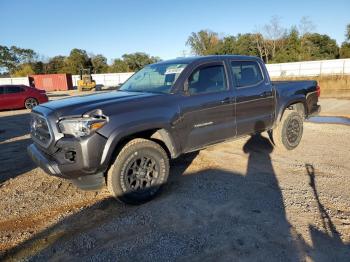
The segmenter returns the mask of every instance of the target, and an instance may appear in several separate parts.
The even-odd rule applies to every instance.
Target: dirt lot
[[[172,162],[172,174],[161,195],[154,200],[141,206],[127,206],[110,199],[107,191],[97,192],[82,192],[68,182],[46,175],[32,164],[26,153],[26,147],[30,142],[28,134],[29,111],[24,110],[0,112],[0,259],[45,261],[50,260],[133,260],[152,261],[157,260],[292,261],[350,261],[350,126],[344,125],[305,123],[304,136],[301,144],[296,150],[288,152],[273,148],[265,137],[246,138],[212,147],[195,154],[185,156]],[[327,115],[350,115],[350,100],[322,99],[323,113]]]

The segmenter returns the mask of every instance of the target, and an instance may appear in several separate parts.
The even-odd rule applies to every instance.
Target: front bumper
[[[33,162],[46,172],[46,173],[50,175],[62,177],[61,171],[59,170],[58,165],[50,156],[41,151],[33,144],[32,144],[27,147],[27,151]]]
[[[90,190],[88,189],[94,190],[100,188],[106,183],[103,175],[106,168],[100,165],[101,156],[106,140],[105,138],[97,134],[93,134],[92,136],[83,139],[67,138],[62,138],[56,142],[54,153],[50,154],[42,149],[41,147],[35,144],[28,146],[27,151],[32,160],[42,169],[48,174],[54,176],[69,179],[80,188]]]

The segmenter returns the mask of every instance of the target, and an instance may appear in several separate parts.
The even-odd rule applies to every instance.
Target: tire
[[[303,132],[303,118],[298,112],[294,111],[286,110],[283,115],[281,120],[277,127],[273,130],[269,132],[270,137],[273,143],[277,147],[283,147],[288,150],[292,150],[296,148],[299,144],[301,140]]]
[[[163,148],[158,144],[152,141],[145,139],[138,138],[132,140],[125,145],[121,150],[112,166],[110,168],[107,175],[107,186],[109,191],[114,197],[123,202],[129,204],[141,204],[153,199],[160,190],[162,185],[166,183],[169,173],[169,159],[167,154]]]
[[[24,103],[25,108],[27,109],[31,109],[38,105],[39,104],[37,99],[33,98],[27,98]]]

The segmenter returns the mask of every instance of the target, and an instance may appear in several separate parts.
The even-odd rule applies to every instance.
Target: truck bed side
[[[276,92],[276,98],[277,102],[276,111],[278,121],[282,116],[285,109],[289,106],[296,103],[301,103],[304,105],[304,109],[305,117],[307,118],[311,115],[318,112],[320,110],[317,104],[319,95],[319,91],[317,81],[273,81],[272,84],[274,85]]]

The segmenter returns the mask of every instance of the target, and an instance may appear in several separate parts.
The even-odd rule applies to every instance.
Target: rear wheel
[[[159,191],[162,185],[166,183],[169,172],[169,160],[167,155],[163,148],[158,144],[149,140],[138,138],[127,143],[122,149],[118,155],[114,163],[111,167],[107,175],[107,185],[110,193],[120,201],[130,204],[140,204],[151,200]]]
[[[270,137],[274,145],[278,147],[283,147],[289,150],[296,148],[299,144],[301,140],[303,132],[303,118],[298,112],[294,111],[286,110],[283,115],[281,120],[277,127],[273,130],[269,132]]]
[[[34,98],[27,98],[25,101],[24,106],[25,104],[25,108],[30,109],[31,109],[38,105],[39,104],[37,100]]]

